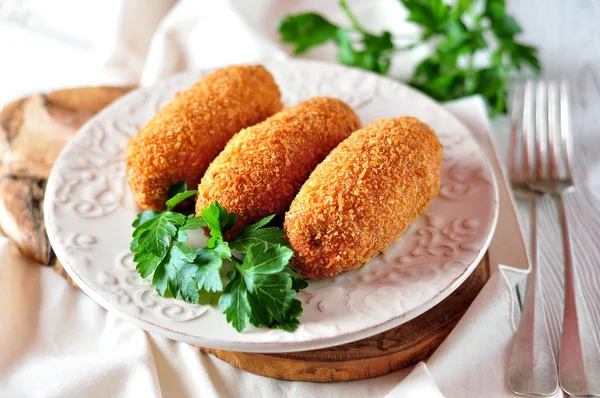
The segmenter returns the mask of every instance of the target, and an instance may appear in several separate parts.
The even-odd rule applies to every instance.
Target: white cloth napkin
[[[0,237],[0,396],[54,397],[65,396],[104,397],[108,396],[189,397],[281,396],[376,397],[387,395],[391,397],[498,397],[511,396],[505,385],[505,372],[514,328],[511,287],[512,279],[521,276],[508,271],[496,272],[456,328],[429,360],[416,366],[407,378],[408,369],[375,379],[343,383],[294,383],[270,379],[246,373],[189,346],[147,333],[105,311],[50,270],[36,265],[21,257],[12,244]],[[335,2],[279,2],[272,0],[245,2],[235,0],[215,2],[183,0],[178,2],[164,18],[159,17],[174,4],[172,0],[156,0],[151,10],[143,0],[124,0],[102,16],[112,19],[112,29],[106,41],[92,49],[99,74],[89,78],[88,83],[124,82],[150,84],[166,76],[182,70],[287,56],[289,49],[280,45],[274,27],[277,20],[287,13],[310,9],[323,13],[335,21],[343,21]],[[396,23],[404,18],[405,13],[396,0],[351,1],[351,6],[369,29],[395,25],[395,33],[411,33],[415,27]],[[449,109],[470,127],[490,155],[493,151],[484,107],[480,99],[472,98],[447,105]],[[427,48],[420,48],[396,61],[392,76],[406,77]],[[507,227],[499,230],[496,241],[500,248],[504,238],[521,240],[517,230]],[[308,57],[334,61],[336,53],[330,46],[310,53]],[[510,265],[523,267],[526,262],[518,252]],[[503,201],[500,217],[513,210],[510,202]]]

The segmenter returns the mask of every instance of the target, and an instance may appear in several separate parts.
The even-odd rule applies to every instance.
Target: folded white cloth
[[[402,382],[386,395],[386,397],[403,398],[421,397],[436,398],[443,398],[444,396],[439,389],[428,368],[422,361],[413,367],[413,369],[402,381]]]

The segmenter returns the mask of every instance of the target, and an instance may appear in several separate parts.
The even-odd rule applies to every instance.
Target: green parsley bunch
[[[338,62],[386,75],[389,70],[394,53],[410,50],[425,43],[432,47],[431,55],[423,60],[415,69],[410,84],[439,101],[444,101],[475,94],[483,95],[490,107],[492,116],[506,111],[506,82],[510,71],[528,67],[536,73],[541,71],[535,48],[518,42],[515,37],[522,31],[515,19],[506,14],[505,0],[456,0],[451,6],[442,0],[399,0],[409,13],[408,20],[421,26],[421,34],[408,44],[400,46],[394,45],[392,34],[388,31],[376,34],[366,31],[351,11],[345,0],[340,0],[340,6],[350,22],[350,27],[335,25],[319,14],[308,12],[290,15],[279,21],[278,30],[282,41],[294,45],[294,53],[298,55],[328,42],[334,42],[338,49]],[[482,52],[489,53],[489,66],[476,66],[475,57]],[[463,66],[459,59],[465,61]]]
[[[240,333],[249,323],[257,327],[264,326],[292,331],[298,326],[298,318],[302,313],[301,302],[295,298],[297,292],[307,286],[306,282],[297,275],[289,265],[293,252],[284,238],[285,234],[280,228],[267,226],[274,216],[269,216],[255,223],[243,226],[235,238],[228,243],[224,238],[225,233],[237,223],[237,216],[215,202],[201,211],[201,216],[181,214],[173,210],[177,205],[196,194],[196,190],[187,190],[185,182],[174,186],[169,192],[170,198],[166,203],[167,210],[160,212],[150,210],[141,212],[133,223],[134,230],[130,247],[137,270],[144,279],[152,276],[151,282],[161,296],[180,298],[191,303],[210,302],[214,295],[218,295],[218,305],[229,323]],[[211,233],[205,247],[195,250],[186,245],[189,230],[193,230],[206,227]],[[228,283],[224,284],[220,274],[225,260],[231,262],[233,269],[225,275]]]

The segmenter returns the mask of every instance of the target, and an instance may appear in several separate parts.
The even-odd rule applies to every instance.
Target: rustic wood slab
[[[98,111],[131,89],[126,87],[97,87],[71,89],[36,95],[16,101],[6,106],[0,113],[0,229],[17,244],[22,253],[44,265],[50,265],[76,287],[55,257],[46,235],[43,219],[43,201],[46,183],[52,165],[63,147],[82,124]],[[398,327],[372,337],[340,346],[311,351],[280,354],[254,354],[199,348],[239,368],[256,374],[280,379],[319,382],[355,380],[379,376],[404,368],[429,356],[441,343],[454,327],[489,278],[490,272],[486,256],[473,273],[459,288],[437,306],[418,317]]]
[[[60,90],[45,94],[39,94],[10,103],[0,113],[0,229],[15,242],[23,254],[45,265],[53,265],[55,260],[54,255],[47,238],[43,220],[43,199],[47,179],[53,164],[63,147],[78,129],[92,116],[107,105],[131,89],[126,87],[95,87],[87,88]]]

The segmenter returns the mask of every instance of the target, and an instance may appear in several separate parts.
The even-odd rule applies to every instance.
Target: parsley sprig
[[[391,65],[393,53],[410,50],[425,43],[432,47],[431,55],[423,60],[415,69],[410,84],[438,100],[443,101],[480,93],[490,105],[492,115],[504,112],[506,108],[506,82],[510,72],[527,67],[537,73],[541,70],[534,47],[517,42],[516,37],[522,31],[515,19],[506,14],[505,0],[457,0],[450,6],[442,0],[398,0],[409,12],[408,20],[420,26],[421,33],[402,45],[396,45],[390,31],[375,34],[364,29],[351,11],[345,0],[340,0],[340,6],[348,19],[350,27],[337,26],[317,13],[308,12],[290,15],[279,21],[278,29],[283,42],[294,45],[294,53],[298,55],[331,41],[338,47],[338,62],[386,75]],[[484,66],[477,66],[476,57],[482,57],[486,52],[490,61]]]
[[[294,296],[308,284],[296,274],[288,264],[294,252],[288,247],[284,232],[280,228],[267,226],[274,216],[269,216],[255,223],[245,225],[231,242],[225,241],[224,234],[236,224],[238,218],[216,202],[201,210],[201,216],[183,214],[173,211],[175,207],[196,194],[196,190],[187,190],[185,183],[179,183],[169,191],[170,198],[166,203],[167,210],[160,212],[150,210],[141,212],[133,223],[134,230],[130,247],[137,270],[144,279],[152,276],[151,282],[161,296],[179,298],[194,304],[212,302],[215,295],[219,295],[218,305],[229,323],[240,333],[249,324],[292,331],[298,326],[298,318],[302,313],[301,303]],[[186,245],[188,237],[187,231],[205,227],[211,232],[205,247],[195,250]],[[221,272],[225,261],[232,263],[232,269],[222,279]]]

